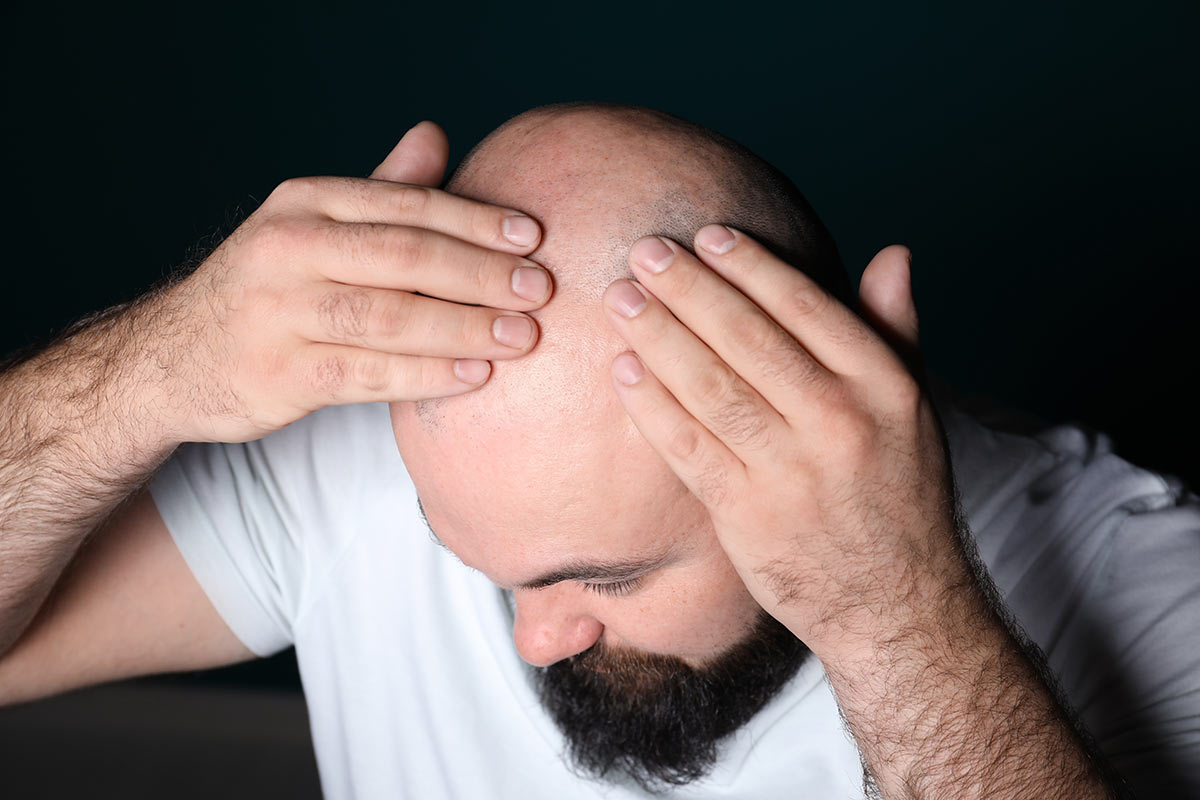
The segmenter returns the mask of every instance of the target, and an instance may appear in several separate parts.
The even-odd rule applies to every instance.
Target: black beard
[[[533,672],[542,703],[566,738],[569,757],[581,772],[600,779],[624,773],[647,791],[655,794],[706,776],[717,760],[719,743],[748,722],[790,680],[808,655],[809,649],[778,621],[761,611],[754,629],[747,637],[701,668],[691,667],[677,657],[606,648],[599,642],[587,651]]]

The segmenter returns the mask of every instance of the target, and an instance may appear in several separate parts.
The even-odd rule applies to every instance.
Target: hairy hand
[[[957,535],[944,438],[932,406],[897,350],[915,349],[916,318],[908,288],[907,251],[892,247],[880,254],[864,279],[864,299],[878,331],[797,270],[742,233],[712,224],[696,234],[696,257],[672,241],[650,236],[633,245],[630,258],[638,282],[616,281],[604,295],[608,316],[634,351],[617,356],[612,369],[619,397],[640,431],[710,512],[723,547],[756,600],[820,655],[860,646],[911,624],[915,614],[934,607],[969,577]]]
[[[158,298],[145,316],[147,348],[168,408],[162,412],[176,440],[241,441],[260,437],[326,405],[376,401],[418,400],[470,391],[488,379],[491,359],[511,359],[527,353],[537,341],[537,324],[525,313],[546,303],[552,288],[547,272],[523,256],[535,250],[541,235],[537,222],[518,212],[465,199],[434,189],[445,169],[447,148],[444,132],[429,122],[412,129],[369,179],[320,177],[286,180],[193,274]]]

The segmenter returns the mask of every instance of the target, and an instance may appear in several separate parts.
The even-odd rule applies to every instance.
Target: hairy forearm
[[[162,360],[145,345],[142,333],[147,316],[154,313],[155,298],[151,297],[97,315],[42,352],[0,373],[0,654],[8,650],[28,624],[83,540],[154,471],[175,447],[162,423],[167,408],[160,393]]]
[[[1041,798],[1113,798],[1125,796],[1083,741],[1030,658],[993,607],[989,592],[964,570],[961,579],[942,584],[937,593],[913,592],[907,596],[925,601],[893,620],[887,635],[877,637],[867,646],[854,646],[826,660],[827,673],[851,733],[857,741],[877,792],[884,798],[987,798],[994,800]]]

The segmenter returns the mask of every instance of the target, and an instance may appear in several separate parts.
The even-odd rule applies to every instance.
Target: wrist
[[[113,463],[133,467],[155,466],[181,442],[177,410],[169,384],[169,362],[163,359],[164,338],[145,323],[154,316],[153,296],[105,311],[81,324],[78,331],[63,341],[35,368],[48,374],[37,381],[48,390],[40,403],[58,431],[74,438],[76,446],[93,464]]]
[[[964,641],[977,641],[982,633],[996,631],[1006,636],[1007,632],[966,562],[959,553],[948,553],[945,558],[925,560],[918,566],[896,571],[884,588],[841,595],[840,600],[830,605],[818,625],[809,626],[808,638],[801,636],[816,656],[832,670],[844,664],[846,672],[857,673],[882,661],[894,663],[898,653],[905,653],[909,660],[927,660],[933,656],[954,654],[963,655]]]

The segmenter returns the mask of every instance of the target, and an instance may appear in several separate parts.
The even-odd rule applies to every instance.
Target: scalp
[[[736,142],[692,123],[657,110],[616,104],[570,103],[533,109],[509,120],[484,139],[464,158],[446,186],[451,192],[490,203],[521,209],[541,221],[545,235],[531,258],[547,267],[556,285],[552,300],[533,314],[543,331],[535,351],[517,361],[496,363],[488,385],[468,395],[420,404],[418,413],[425,422],[446,421],[448,412],[474,423],[506,424],[535,412],[543,422],[553,417],[573,426],[614,415],[607,365],[624,347],[602,314],[599,298],[614,279],[631,276],[627,251],[636,240],[650,234],[664,235],[690,249],[696,230],[715,221],[740,228],[841,294],[846,280],[832,240],[806,201],[787,178]]]

